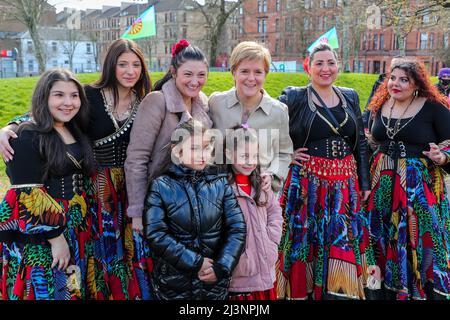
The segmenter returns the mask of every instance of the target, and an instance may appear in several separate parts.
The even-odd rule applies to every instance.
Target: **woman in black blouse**
[[[375,95],[369,107],[370,111],[369,126],[372,137],[378,145],[371,165],[372,183],[372,193],[368,203],[371,237],[387,298],[400,299],[444,299],[450,297],[450,223],[449,206],[442,168],[446,166],[450,158],[450,112],[446,100],[431,83],[423,64],[414,60],[398,59],[391,66],[390,73]]]
[[[89,141],[82,131],[88,125],[88,106],[82,86],[70,71],[59,69],[52,69],[43,74],[37,84],[32,99],[32,113],[36,115],[31,122],[23,122],[18,129],[17,138],[12,140],[11,144],[15,151],[14,159],[8,162],[6,171],[10,179],[11,185],[4,199],[0,204],[0,234],[2,262],[1,297],[6,300],[72,300],[85,299],[88,286],[95,286],[95,282],[87,282],[87,262],[89,257],[86,251],[92,244],[89,237],[91,220],[87,210],[86,194],[83,188],[83,175],[88,176],[93,168],[93,157]]]
[[[337,53],[326,44],[321,43],[310,53],[309,74],[311,83],[306,87],[287,87],[279,99],[289,107],[290,135],[294,145],[294,160],[285,183],[281,203],[286,224],[280,246],[281,254],[280,272],[278,280],[279,288],[287,282],[285,296],[291,299],[306,299],[310,297],[314,299],[366,299],[364,290],[367,284],[371,253],[368,238],[367,224],[361,211],[361,200],[367,198],[370,192],[367,152],[367,148],[362,121],[358,95],[353,89],[333,86],[338,73]]]
[[[92,257],[89,262],[92,272],[88,275],[95,278],[97,285],[89,288],[88,299],[151,299],[151,288],[149,277],[151,262],[149,249],[141,233],[133,231],[131,219],[127,217],[126,212],[128,205],[124,173],[124,163],[132,125],[140,102],[150,90],[151,84],[143,54],[134,41],[125,39],[118,39],[111,43],[105,58],[100,79],[95,83],[84,88],[90,107],[90,123],[87,129],[87,134],[93,144],[96,169],[89,179],[87,189],[89,200],[89,206],[93,221],[92,228],[93,246],[89,248],[89,253]],[[11,124],[0,130],[0,150],[7,161],[12,158],[11,148],[8,143],[8,138],[16,135],[10,129],[16,124]],[[17,120],[26,120],[25,116]]]

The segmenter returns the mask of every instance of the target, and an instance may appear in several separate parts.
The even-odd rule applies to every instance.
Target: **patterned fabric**
[[[86,295],[86,286],[90,284],[86,282],[87,260],[86,249],[89,245],[90,220],[87,215],[87,206],[84,194],[75,194],[71,200],[54,199],[46,192],[44,187],[40,188],[22,188],[10,189],[0,205],[0,237],[12,239],[16,238],[24,241],[5,241],[0,247],[2,255],[1,287],[2,299],[9,300],[73,300],[84,299]],[[71,253],[71,258],[68,268],[64,271],[51,267],[53,258],[50,245],[45,239],[49,233],[62,228]]]
[[[276,286],[272,287],[274,288],[268,290],[262,291],[257,291],[248,293],[236,294],[230,294],[228,298],[228,300],[235,301],[244,301],[265,300],[277,300],[277,293]]]
[[[404,158],[398,159],[396,164],[390,157],[382,153],[378,153],[375,157],[371,167],[372,181],[372,193],[368,206],[368,211],[370,215],[370,230],[377,262],[381,269],[387,291],[392,293],[396,299],[430,299],[446,297],[450,298],[450,284],[449,233],[450,229],[449,206],[442,169],[424,158]],[[444,152],[448,156],[448,147]]]
[[[88,278],[95,278],[96,287],[89,288],[89,298],[94,299],[132,300],[141,299],[148,300],[152,298],[151,294],[150,273],[152,269],[152,261],[149,247],[144,240],[143,235],[132,230],[131,219],[126,216],[127,200],[123,167],[115,168],[98,168],[96,173],[91,176],[88,194],[93,221],[91,234],[94,238],[94,243],[90,257]]]
[[[373,255],[369,243],[368,222],[365,214],[361,211],[358,181],[356,174],[356,162],[351,154],[347,158],[331,160],[317,157],[313,157],[301,166],[291,165],[280,202],[283,210],[284,221],[283,234],[280,246],[280,267],[277,279],[279,298],[306,299],[310,296],[314,299],[321,299],[339,297],[354,299],[365,299],[364,289],[367,283],[368,265],[373,265]]]

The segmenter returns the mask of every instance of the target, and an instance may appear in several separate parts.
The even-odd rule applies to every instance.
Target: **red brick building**
[[[393,57],[400,54],[398,38],[394,33],[393,28],[386,26],[386,18],[381,16],[381,24],[378,29],[369,30],[366,26],[366,20],[365,10],[371,5],[371,1],[358,1],[358,8],[350,8],[350,17],[348,12],[344,14],[340,0],[246,0],[239,12],[239,41],[252,40],[265,44],[272,54],[273,61],[296,61],[298,70],[302,69],[301,65],[310,44],[322,34],[334,26],[337,27],[340,47],[338,51],[342,57],[343,32],[342,34],[344,20],[350,21],[350,29],[348,34],[349,52],[349,68],[351,72],[377,73],[385,72]],[[437,56],[437,50],[448,46],[449,33],[435,26],[427,28],[416,29],[409,33],[406,39],[406,55],[416,57],[424,62],[430,73],[435,75],[443,65]],[[423,19],[432,19],[428,15]]]

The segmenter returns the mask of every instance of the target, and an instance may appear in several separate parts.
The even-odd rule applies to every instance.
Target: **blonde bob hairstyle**
[[[263,61],[266,74],[268,74],[270,69],[271,57],[269,50],[263,46],[255,42],[251,41],[245,41],[238,44],[233,50],[230,57],[230,62],[231,72],[234,73],[240,63],[244,60],[259,60]]]

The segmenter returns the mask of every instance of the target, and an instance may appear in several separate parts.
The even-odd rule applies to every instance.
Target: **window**
[[[304,8],[307,9],[311,8],[311,2],[313,1],[309,0],[305,0],[304,3]]]
[[[373,50],[377,50],[379,49],[378,46],[378,34],[374,34],[373,41]]]
[[[90,54],[91,52],[91,44],[90,43],[86,43],[86,53]]]
[[[398,50],[400,45],[400,41],[398,40],[400,40],[398,35],[394,35],[394,39],[393,48],[394,50]]]
[[[277,12],[280,11],[281,7],[281,0],[276,0],[276,3],[275,8]]]
[[[305,30],[309,30],[309,19],[308,17],[304,17],[304,28]]]
[[[187,19],[186,12],[183,12],[183,22],[186,23],[187,21]]]
[[[258,22],[257,28],[258,26],[257,30],[258,28],[258,33],[266,33],[267,31],[267,24],[265,19],[258,19],[257,24]]]
[[[28,51],[32,51],[33,49],[33,45],[32,41],[27,41],[27,47]]]
[[[67,60],[65,60],[64,63],[65,65],[69,65],[69,61]]]
[[[424,24],[428,24],[430,21],[430,17],[428,13],[422,16],[424,17],[422,19]]]
[[[29,72],[33,72],[34,70],[34,60],[29,60],[28,63],[28,68]]]
[[[242,15],[243,13],[243,8],[241,5],[239,8],[239,14]]]
[[[275,46],[275,53],[279,53],[280,49],[280,40],[278,39],[276,39]]]
[[[329,17],[325,16],[323,18],[323,28],[324,30],[328,29],[328,24],[327,22],[328,18]]]
[[[323,30],[323,18],[324,17],[320,16],[318,18],[318,30]]]
[[[434,45],[434,35],[432,32],[429,36],[429,49],[433,49]]]
[[[182,30],[182,36],[183,38],[187,38],[187,27],[183,27]]]
[[[239,25],[239,33],[242,34],[244,33],[244,30],[242,25]]]
[[[58,61],[57,60],[53,60],[52,62],[52,66],[54,67],[58,67]]]
[[[443,38],[443,44],[444,48],[448,48],[449,42],[449,33],[444,33]]]
[[[287,17],[285,21],[285,31],[290,32],[288,31],[292,31],[292,22],[291,17]]]
[[[275,21],[275,31],[278,32],[280,31],[280,20],[277,18]]]
[[[57,50],[57,43],[56,42],[52,42],[51,45],[52,45],[52,49],[55,53]]]
[[[384,50],[385,49],[384,46],[384,34],[380,34],[379,39],[380,44],[379,48],[380,50]]]
[[[258,0],[258,11],[259,13],[266,12],[267,12],[267,0]]]
[[[165,23],[169,22],[168,21],[168,13],[165,13]]]
[[[285,52],[288,53],[292,51],[290,40],[291,39],[285,39]]]
[[[420,33],[420,49],[423,50],[427,49],[428,43],[428,35],[429,34],[421,32],[423,33]]]

